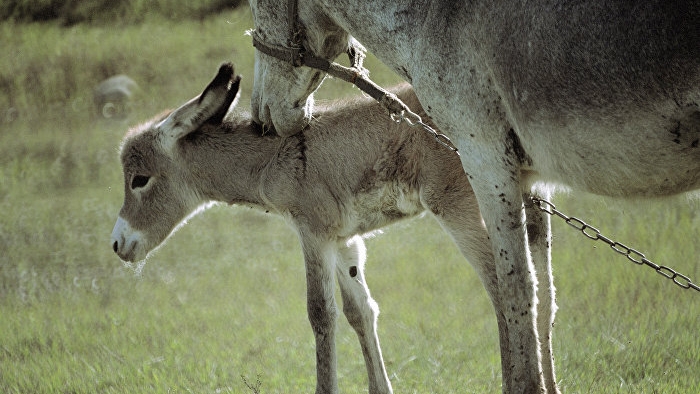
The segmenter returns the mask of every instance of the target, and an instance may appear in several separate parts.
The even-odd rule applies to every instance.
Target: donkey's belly
[[[602,195],[621,197],[667,196],[700,188],[700,110],[680,114],[657,115],[641,114],[624,119],[618,118],[606,121],[581,117],[564,125],[551,125],[522,132],[523,145],[532,159],[532,178],[530,182],[538,180],[561,183],[576,189]]]

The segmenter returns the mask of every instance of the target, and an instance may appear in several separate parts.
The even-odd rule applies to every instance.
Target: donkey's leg
[[[335,288],[334,271],[335,257],[337,253],[334,242],[312,236],[306,236],[300,230],[300,236],[306,267],[307,289],[307,308],[309,320],[315,336],[316,344],[317,379],[316,394],[334,394],[338,392],[336,362],[335,331],[337,315],[337,309],[334,298]]]
[[[540,357],[536,323],[536,278],[527,242],[525,218],[520,181],[520,164],[522,151],[512,133],[503,132],[501,142],[493,141],[483,146],[472,145],[470,140],[457,140],[458,146],[462,152],[470,152],[460,156],[464,167],[471,176],[470,181],[478,200],[480,209],[489,235],[495,259],[499,293],[498,306],[505,319],[509,354],[502,354],[502,362],[510,362],[503,366],[504,380],[503,388],[505,392],[526,393],[540,393],[545,390],[541,374]],[[494,135],[488,138],[499,138],[497,130],[493,129]]]
[[[343,301],[343,311],[350,324],[357,333],[363,353],[368,374],[369,388],[369,394],[381,394],[392,393],[392,388],[385,369],[377,331],[377,318],[379,311],[377,304],[371,297],[364,277],[364,265],[366,258],[364,242],[361,237],[356,236],[339,246],[339,256],[336,267]]]
[[[559,393],[556,383],[554,367],[554,359],[552,349],[552,330],[556,310],[555,293],[551,263],[551,227],[550,216],[534,205],[530,199],[530,194],[525,194],[524,199],[526,214],[528,239],[537,276],[538,284],[537,296],[539,301],[537,318],[538,330],[542,360],[542,370],[547,393],[554,394]],[[540,196],[546,199],[550,198],[549,194]]]

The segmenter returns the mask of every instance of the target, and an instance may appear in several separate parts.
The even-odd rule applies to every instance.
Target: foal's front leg
[[[363,353],[367,370],[370,394],[387,394],[392,393],[392,388],[385,369],[377,331],[377,317],[379,313],[379,308],[371,296],[365,280],[364,265],[366,258],[364,243],[360,236],[355,236],[343,244],[338,245],[339,253],[336,265],[343,303],[343,311],[350,324],[357,334]]]
[[[307,308],[309,320],[315,336],[316,346],[317,380],[316,394],[331,394],[338,393],[336,363],[335,332],[337,312],[334,296],[335,291],[334,282],[334,249],[335,245],[327,240],[311,236],[302,235],[300,237],[305,261],[307,284]]]

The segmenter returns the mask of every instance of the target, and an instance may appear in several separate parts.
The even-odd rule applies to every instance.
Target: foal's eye
[[[135,189],[144,187],[148,183],[150,178],[147,176],[140,175],[136,175],[132,180],[131,187],[131,189]]]

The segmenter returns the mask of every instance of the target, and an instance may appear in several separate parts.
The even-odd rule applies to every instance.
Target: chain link
[[[427,132],[433,136],[436,141],[445,147],[459,155],[458,150],[446,135],[438,132],[430,126],[423,122],[421,117],[417,114],[409,110],[404,110],[398,113],[394,112],[389,114],[392,120],[398,123],[404,121],[411,127],[421,126]]]
[[[659,274],[668,279],[672,280],[675,284],[684,289],[692,289],[700,292],[700,287],[696,284],[688,277],[667,266],[657,264],[646,258],[644,254],[623,244],[603,235],[598,229],[575,217],[568,216],[556,209],[555,205],[548,201],[535,197],[531,197],[532,202],[542,211],[550,215],[559,217],[565,221],[566,223],[579,231],[588,238],[594,241],[601,241],[609,245],[611,249],[620,254],[626,256],[628,260],[638,265],[645,265],[653,269]]]

